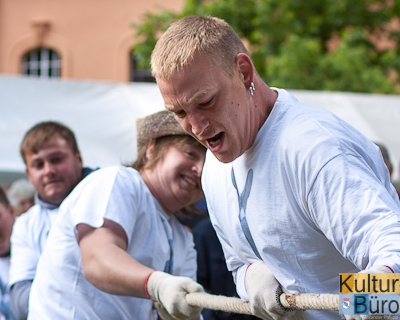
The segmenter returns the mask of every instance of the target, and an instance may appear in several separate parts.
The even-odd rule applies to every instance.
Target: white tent
[[[127,84],[117,84],[113,83],[38,79],[22,77],[14,77],[1,75],[0,80],[0,106],[1,110],[0,123],[0,184],[5,184],[15,176],[24,171],[24,165],[19,154],[19,146],[26,131],[35,124],[42,121],[53,120],[62,122],[74,131],[85,165],[92,167],[100,167],[134,161],[136,157],[136,119],[159,110],[163,110],[163,101],[156,85],[143,83]]]
[[[130,162],[136,159],[136,129],[135,122],[137,118],[163,109],[163,101],[156,84],[137,83],[123,84],[118,83],[60,80],[48,80],[14,76],[0,75],[0,184],[5,185],[17,177],[23,175],[24,165],[19,154],[19,145],[26,131],[35,124],[41,121],[52,120],[60,121],[68,126],[75,132],[85,165],[92,167],[102,167],[110,165]],[[384,143],[388,148],[397,173],[400,156],[400,96],[342,93],[305,91],[290,90],[301,101],[314,106],[328,109],[354,126],[366,135],[371,140]]]

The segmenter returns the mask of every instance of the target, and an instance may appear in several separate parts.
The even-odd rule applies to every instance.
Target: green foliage
[[[134,25],[137,31],[137,37],[134,51],[138,56],[141,67],[149,68],[149,59],[157,39],[172,21],[188,15],[215,16],[225,19],[248,44],[254,64],[258,72],[269,85],[293,89],[331,90],[388,93],[399,93],[399,80],[392,76],[400,73],[399,46],[379,52],[372,42],[370,35],[377,30],[384,30],[386,24],[392,19],[400,16],[400,1],[374,0],[357,0],[347,1],[325,0],[186,0],[183,12],[173,13],[161,9],[155,14],[146,14],[142,23]],[[334,35],[337,39],[338,45],[331,51],[329,44]],[[400,29],[388,35],[393,39],[400,39]]]
[[[321,73],[325,75],[322,90],[332,90],[377,93],[393,93],[397,91],[394,83],[390,81],[384,69],[381,65],[374,63],[377,59],[377,55],[375,51],[363,45],[351,45],[351,42],[343,41],[333,54],[324,56],[320,61]]]
[[[320,89],[319,67],[318,63],[322,49],[319,42],[317,40],[310,38],[301,38],[296,35],[291,35],[282,45],[281,51],[279,55],[273,55],[267,58],[266,64],[267,68],[266,70],[268,75],[271,75],[269,83],[270,85],[278,87],[284,87],[300,89]]]
[[[159,13],[154,14],[152,13],[146,13],[142,23],[140,24],[132,24],[132,27],[137,30],[136,39],[137,37],[137,42],[133,49],[137,59],[137,64],[140,69],[150,69],[150,59],[152,51],[158,39],[158,36],[168,28],[171,22],[178,18],[178,15],[172,12],[166,11],[160,8],[158,8]]]

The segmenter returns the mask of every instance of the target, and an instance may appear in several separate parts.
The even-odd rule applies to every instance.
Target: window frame
[[[25,52],[21,59],[21,74],[32,77],[45,78],[61,78],[62,65],[62,61],[61,56],[57,50],[47,47],[36,47]]]

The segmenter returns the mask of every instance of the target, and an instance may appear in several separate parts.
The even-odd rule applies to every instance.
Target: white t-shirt
[[[247,264],[259,261],[258,255],[269,267],[279,282],[289,291],[295,293],[338,293],[338,273],[354,272],[381,264],[390,265],[396,272],[400,272],[400,205],[395,189],[391,184],[388,172],[378,148],[352,127],[329,112],[299,103],[294,97],[284,90],[274,88],[279,95],[272,112],[260,130],[253,146],[232,163],[224,164],[218,161],[211,152],[207,152],[202,181],[211,220],[221,241],[229,270],[233,271],[238,293],[245,300],[249,300],[243,283]],[[299,319],[338,319],[338,312],[307,311],[300,314]],[[240,220],[245,215],[255,247],[254,251],[245,236]]]
[[[9,285],[11,286],[17,282],[34,279],[39,258],[43,250],[51,227],[58,213],[58,207],[50,205],[36,203],[36,204],[25,213],[17,217],[17,218],[14,224],[11,239],[11,260]]]
[[[36,276],[31,290],[28,319],[138,319],[136,320],[153,319],[151,300],[108,294],[94,287],[83,276],[80,251],[75,235],[76,226],[82,222],[96,228],[102,226],[105,218],[118,223],[124,230],[128,238],[128,253],[140,263],[154,269],[163,271],[167,261],[171,258],[169,239],[172,241],[173,257],[172,275],[187,276],[195,280],[196,276],[196,256],[192,236],[175,218],[166,215],[147,187],[138,172],[132,168],[118,167],[110,167],[96,171],[83,180],[64,201],[60,207],[59,215],[53,226],[48,238],[46,246],[39,263]]]

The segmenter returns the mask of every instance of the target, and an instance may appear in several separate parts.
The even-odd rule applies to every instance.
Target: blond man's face
[[[158,86],[163,97],[166,109],[172,111],[183,128],[207,148],[222,162],[227,163],[233,161],[251,147],[258,129],[250,126],[251,109],[249,92],[244,83],[243,77],[238,71],[231,77],[218,66],[213,66],[205,55],[198,55],[193,63],[181,72],[177,72],[170,80],[157,79]]]

